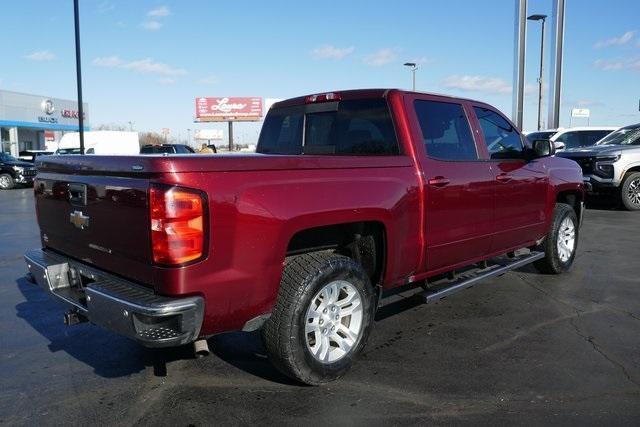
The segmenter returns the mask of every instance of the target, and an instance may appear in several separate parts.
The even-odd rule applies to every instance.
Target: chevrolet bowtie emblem
[[[85,216],[81,211],[74,211],[74,212],[70,214],[70,222],[77,228],[81,229],[81,230],[89,226],[89,221],[90,217],[89,216]]]

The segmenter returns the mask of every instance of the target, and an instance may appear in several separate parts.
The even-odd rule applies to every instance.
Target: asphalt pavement
[[[88,323],[66,328],[62,322],[64,309],[23,278],[26,269],[22,256],[25,250],[40,246],[31,189],[0,191],[0,425],[133,425],[218,425],[237,424],[320,425],[445,424],[458,423],[491,424],[640,424],[640,214],[598,207],[587,210],[574,270],[562,276],[544,276],[527,267],[486,282],[433,305],[419,305],[414,297],[403,299],[386,309],[376,323],[365,352],[344,379],[323,387],[307,387],[296,384],[279,374],[267,361],[258,334],[234,333],[211,338],[212,356],[194,360],[189,347],[169,350],[151,350]]]

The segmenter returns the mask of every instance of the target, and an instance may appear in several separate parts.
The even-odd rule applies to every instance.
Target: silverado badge
[[[81,229],[81,230],[89,226],[89,221],[90,217],[83,214],[82,211],[74,211],[74,212],[70,214],[70,222],[77,228]]]

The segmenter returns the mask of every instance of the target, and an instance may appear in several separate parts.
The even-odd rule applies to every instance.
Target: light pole
[[[74,16],[75,38],[76,73],[77,85],[78,118],[79,126],[80,155],[84,155],[84,117],[83,104],[82,89],[81,66],[80,34],[79,21],[79,7],[78,0],[74,0]]]
[[[190,146],[191,146],[191,129],[189,128],[187,128],[188,138],[187,145]]]
[[[409,67],[412,73],[412,90],[415,91],[416,89],[416,76],[417,64],[412,62],[407,62],[402,65]]]
[[[538,102],[537,130],[541,130],[542,126],[541,120],[542,108],[543,77],[544,61],[544,51],[545,29],[545,24],[547,15],[541,14],[530,15],[527,19],[533,21],[541,21],[541,35],[540,58],[540,62],[538,82],[539,87]]]

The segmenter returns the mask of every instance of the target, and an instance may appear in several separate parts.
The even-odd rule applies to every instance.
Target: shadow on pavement
[[[127,376],[144,370],[148,367],[153,367],[155,376],[167,376],[167,363],[183,359],[193,358],[192,348],[188,346],[166,349],[147,349],[128,339],[88,323],[68,327],[63,324],[64,308],[52,299],[41,289],[23,278],[15,280],[18,288],[27,301],[15,305],[17,317],[23,319],[49,341],[48,348],[50,352],[64,351],[76,359],[92,367],[100,377],[113,378]]]
[[[266,354],[259,331],[254,332],[236,332],[223,334],[215,336],[208,340],[212,354],[229,364],[245,372],[272,382],[288,385],[304,386],[302,384],[295,381],[280,373],[269,361]]]

